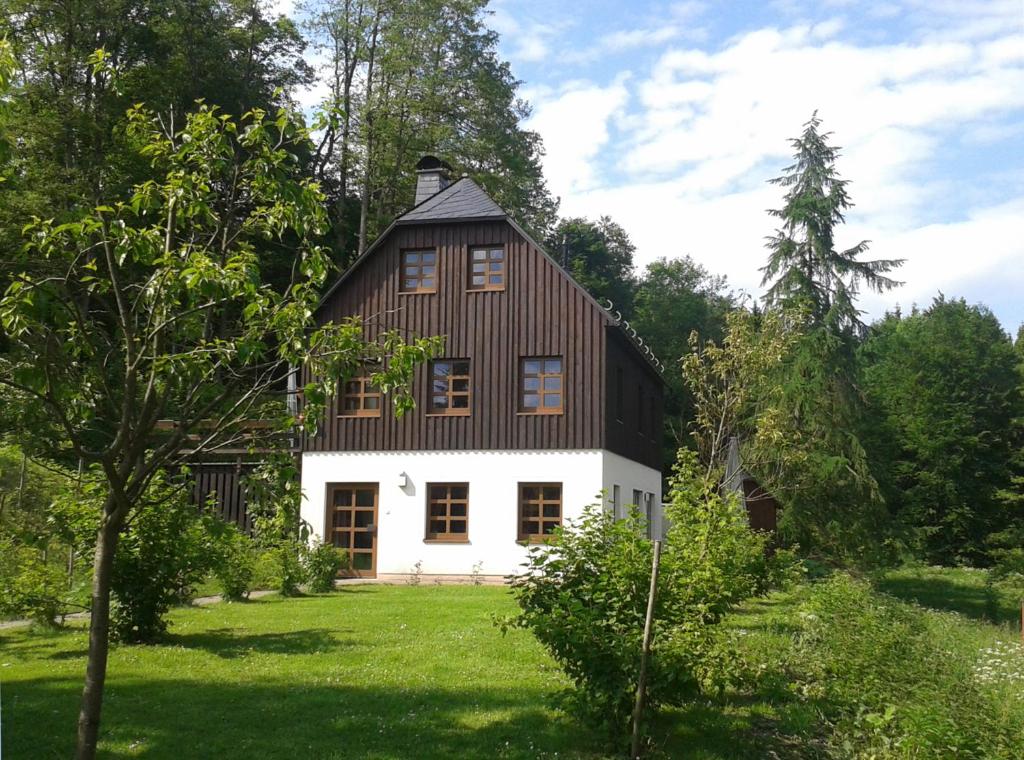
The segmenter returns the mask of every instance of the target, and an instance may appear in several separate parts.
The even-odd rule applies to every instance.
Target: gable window
[[[404,293],[436,293],[437,277],[437,253],[435,249],[427,249],[425,250],[407,250],[401,252],[401,275],[400,291]]]
[[[431,361],[431,391],[429,409],[430,414],[453,415],[468,415],[470,411],[470,363],[468,359],[443,359]]]
[[[468,542],[468,483],[428,483],[426,540],[441,542]]]
[[[561,414],[563,410],[563,363],[561,357],[531,357],[521,359],[520,374],[520,412],[531,414]]]
[[[519,526],[518,537],[519,541],[540,542],[549,539],[561,523],[562,505],[562,483],[519,483]]]
[[[369,375],[362,375],[345,380],[342,387],[339,409],[339,416],[348,417],[379,417],[381,412],[381,392],[372,384]]]
[[[505,290],[505,252],[502,246],[489,246],[487,247],[474,247],[470,249],[470,255],[469,290],[482,291]]]

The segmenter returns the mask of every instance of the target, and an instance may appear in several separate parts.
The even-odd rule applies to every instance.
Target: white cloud
[[[754,30],[734,37],[716,51],[690,46],[666,50],[645,77],[619,78],[606,88],[592,84],[547,94],[530,126],[542,133],[549,155],[544,169],[553,189],[563,196],[563,214],[612,215],[634,237],[640,266],[660,256],[690,254],[750,293],[759,291],[764,239],[773,229],[766,209],[781,205],[781,189],[764,183],[789,162],[790,139],[816,108],[843,151],[838,165],[856,204],[842,233],[848,246],[863,238],[873,239],[872,256],[909,258],[900,278],[908,282],[896,293],[864,300],[876,315],[895,302],[927,301],[939,288],[955,295],[958,284],[983,275],[1024,280],[1024,193],[1006,202],[964,186],[944,171],[944,147],[1012,139],[1021,133],[1009,117],[1024,108],[1024,46],[1011,27],[979,39],[978,19],[993,26],[1005,6],[970,17],[957,7],[953,17],[968,24],[963,36],[932,34],[908,43],[866,45],[840,39],[845,28],[841,20]],[[932,211],[939,203],[959,218],[939,219]],[[624,32],[620,44],[635,40]]]
[[[609,124],[625,105],[628,97],[627,83],[629,75],[624,73],[608,86],[603,87],[583,82],[570,83],[558,94],[534,104],[534,113],[525,125],[543,134],[546,152],[544,170],[553,193],[563,196],[585,191],[593,186],[602,167],[598,153],[610,140]]]

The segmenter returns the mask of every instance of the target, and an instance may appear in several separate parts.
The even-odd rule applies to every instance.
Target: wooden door
[[[347,577],[376,577],[377,523],[379,488],[377,483],[343,483],[339,484],[328,484],[327,495],[326,533],[332,546],[346,550],[348,554],[347,566],[341,570],[340,575]]]

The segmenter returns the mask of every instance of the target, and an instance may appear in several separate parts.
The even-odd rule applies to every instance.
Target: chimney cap
[[[452,167],[447,162],[443,161],[432,155],[424,155],[417,163],[415,167],[417,172],[428,172],[441,171],[448,172],[452,171]]]

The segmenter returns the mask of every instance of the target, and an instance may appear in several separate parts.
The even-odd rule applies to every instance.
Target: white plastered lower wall
[[[302,517],[318,536],[324,536],[326,485],[336,483],[377,483],[379,487],[377,542],[377,575],[408,575],[418,561],[423,575],[470,575],[477,565],[480,575],[493,576],[517,572],[526,555],[526,548],[517,542],[518,486],[520,482],[562,482],[563,521],[578,517],[586,505],[597,502],[602,488],[610,495],[617,484],[626,503],[631,502],[633,489],[654,494],[656,533],[661,531],[661,476],[658,471],[604,450],[563,451],[517,451],[332,452],[302,454]],[[469,541],[460,545],[424,542],[427,483],[469,482]]]

